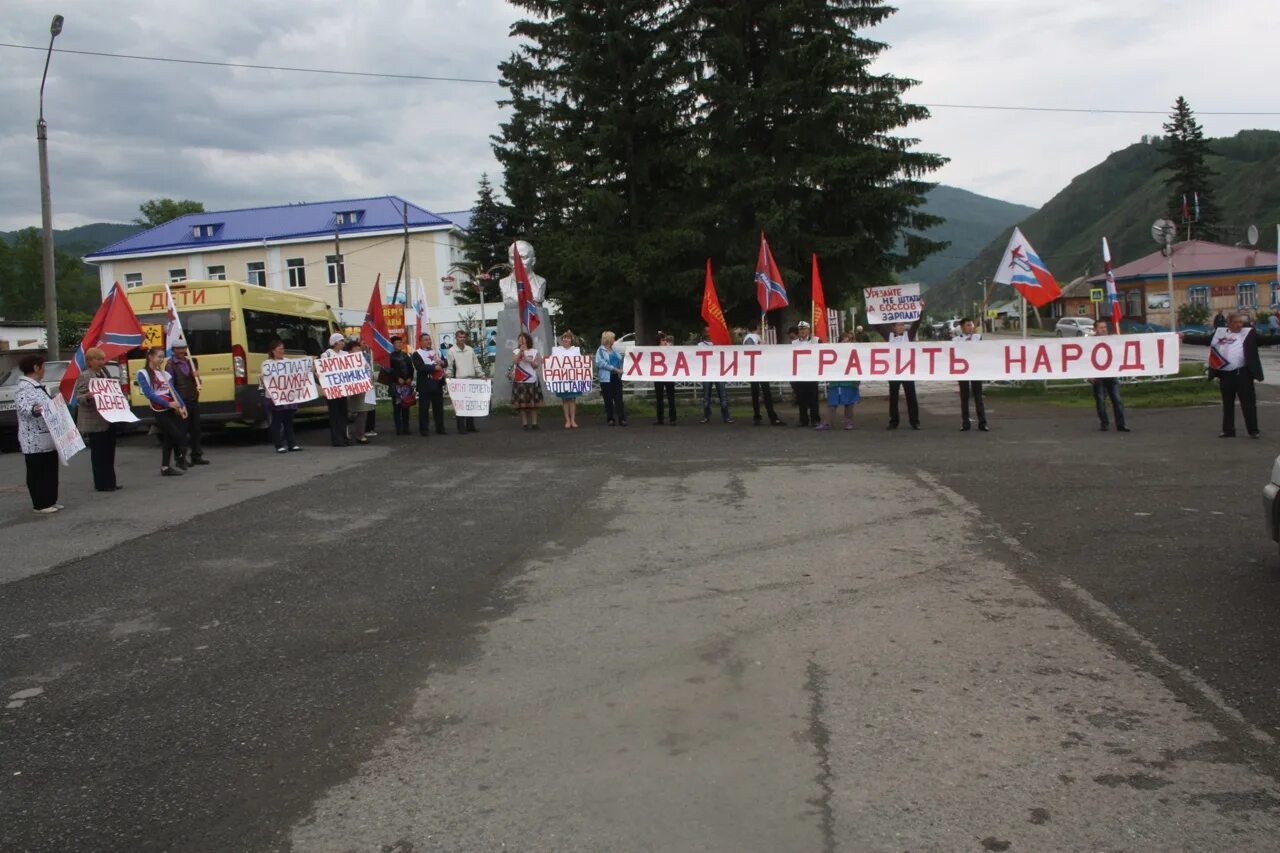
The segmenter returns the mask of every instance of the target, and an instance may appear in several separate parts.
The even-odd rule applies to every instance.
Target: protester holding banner
[[[430,422],[434,420],[434,426],[437,436],[447,434],[444,426],[444,391],[447,363],[445,359],[434,347],[431,335],[423,332],[419,337],[418,349],[412,354],[412,364],[416,374],[416,384],[419,407],[418,418],[419,434],[424,437],[429,435]]]
[[[616,335],[611,331],[604,331],[601,336],[601,342],[594,359],[605,407],[607,425],[618,423],[622,426],[628,426],[623,398],[623,382],[621,376],[623,364],[622,354],[615,349]]]
[[[350,442],[347,436],[348,415],[347,410],[347,401],[345,397],[339,397],[331,398],[326,395],[326,402],[331,446],[336,447],[348,446]],[[346,344],[346,338],[342,333],[336,332],[330,335],[329,344],[329,349],[322,354],[321,358],[336,358],[343,354]]]
[[[667,403],[667,411],[668,417],[665,423],[676,426],[677,418],[675,396],[675,382],[654,381],[653,386],[655,391],[656,409],[657,418],[654,425],[664,425],[664,396]],[[662,347],[670,347],[672,343],[670,336],[660,330],[657,334],[657,346]]]
[[[303,450],[294,436],[294,420],[299,404],[273,401],[265,386],[264,378],[260,374],[260,386],[264,395],[264,407],[268,416],[268,431],[277,453],[294,452]],[[272,361],[285,361],[285,344],[277,339],[269,342],[267,347],[268,359]]]
[[[576,411],[577,399],[582,395],[581,386],[571,383],[558,383],[554,386],[550,384],[550,377],[548,377],[548,385],[561,402],[565,429],[575,429],[579,427],[576,421]],[[551,357],[555,359],[566,358],[578,358],[582,355],[579,347],[574,344],[574,335],[571,330],[565,329],[560,336],[558,345],[552,348]],[[614,425],[611,419],[609,425]]]
[[[117,484],[114,466],[116,446],[116,436],[113,423],[109,422],[99,413],[94,395],[90,389],[91,380],[111,380],[105,369],[106,357],[100,348],[93,347],[85,351],[85,369],[76,378],[73,395],[77,405],[77,426],[85,438],[89,449],[94,486],[97,491],[111,492],[122,488]]]
[[[14,396],[15,409],[17,414],[19,442],[26,466],[26,483],[35,513],[52,514],[64,508],[57,503],[59,480],[59,456],[50,431],[43,417],[44,409],[50,402],[50,397],[42,382],[44,374],[45,358],[39,355],[28,355],[21,359],[18,366],[23,375],[18,381]]]
[[[970,431],[972,427],[970,417],[970,399],[972,398],[978,419],[978,429],[984,432],[989,431],[986,416],[983,395],[983,383],[979,381],[960,381],[959,386],[961,399],[962,419],[961,431]],[[982,340],[982,333],[975,331],[974,321],[968,317],[961,320],[960,332],[952,339],[956,342],[969,342]]]
[[[784,422],[777,416],[774,406],[771,384],[767,382],[751,382],[750,386],[753,411],[753,424],[757,426],[762,425],[761,406],[761,398],[763,397],[764,407],[770,424],[774,426],[785,426]],[[752,320],[748,332],[741,341],[744,346],[761,346],[762,340],[759,334],[760,326],[759,321]]]
[[[1209,346],[1208,361],[1208,378],[1219,378],[1222,403],[1222,428],[1220,438],[1235,437],[1235,401],[1238,396],[1248,434],[1255,439],[1260,438],[1254,382],[1263,380],[1263,371],[1259,353],[1257,335],[1254,329],[1244,327],[1245,315],[1232,312],[1225,328],[1216,329]]]
[[[703,413],[700,423],[705,424],[710,421],[711,413],[711,399],[713,387],[717,397],[722,420],[725,424],[732,424],[733,420],[730,414],[727,402],[726,386],[725,382],[703,382],[702,387]],[[701,340],[696,344],[700,347],[709,347],[713,346],[710,335],[710,328],[704,326]]]
[[[475,350],[468,343],[466,330],[459,329],[455,334],[455,345],[451,353],[450,363],[453,379],[482,379],[479,357]],[[472,416],[464,416],[459,413],[459,406],[454,402],[456,432],[460,434],[478,432],[475,423],[476,418]]]
[[[539,411],[544,401],[538,370],[542,360],[529,333],[523,331],[519,333],[517,349],[513,352],[512,381],[512,405],[520,414],[523,430],[537,430]]]
[[[172,354],[166,367],[173,378],[174,387],[186,406],[187,416],[185,420],[189,461],[190,465],[205,465],[210,464],[203,457],[199,402],[200,384],[197,361],[189,352],[188,344],[184,337],[179,337],[171,344]]]
[[[855,380],[828,382],[827,393],[829,412],[829,423],[835,423],[838,408],[843,407],[844,423],[844,430],[853,430],[853,414],[854,406],[860,399],[860,382]],[[845,332],[840,339],[841,343],[854,343],[854,332]]]
[[[887,429],[892,430],[898,428],[900,423],[899,396],[900,390],[906,399],[908,421],[911,429],[916,430],[920,429],[920,418],[916,386],[916,382],[889,380],[889,422]],[[874,326],[888,344],[898,346],[905,345],[916,340],[921,320],[919,316],[909,325],[901,321],[888,325]],[[919,304],[923,309],[923,300]]]
[[[1110,399],[1114,413],[1117,432],[1130,432],[1126,425],[1125,410],[1119,394],[1119,379],[1115,377],[1098,377],[1087,379],[1091,384],[1097,413],[1100,421],[1100,431],[1109,430],[1109,421],[1106,400]],[[1097,319],[1094,324],[1095,337],[1110,335],[1111,325],[1106,319]]]
[[[819,383],[815,381],[799,381],[793,383],[799,408],[800,427],[807,427],[811,425],[817,430],[825,430],[830,427],[821,420],[819,397]],[[792,341],[792,345],[798,347],[807,347],[819,343],[812,335],[810,322],[802,321],[797,326],[797,337]]]
[[[143,395],[147,398],[154,413],[154,422],[162,444],[161,476],[180,476],[182,472],[171,466],[171,460],[181,469],[186,469],[185,448],[186,432],[182,422],[187,416],[185,405],[173,385],[171,375],[163,369],[165,349],[157,346],[147,350],[146,366],[138,371],[136,381]]]
[[[401,336],[392,336],[391,340],[394,349],[389,357],[391,366],[381,374],[388,387],[396,435],[410,435],[410,409],[417,402],[413,388],[414,368],[411,358],[405,350],[405,344]]]
[[[365,429],[367,422],[367,413],[375,407],[377,401],[372,388],[346,397],[349,421],[348,434],[349,439],[359,444],[369,444]],[[362,342],[357,339],[350,342],[347,347],[347,352],[360,354],[363,358],[367,358],[367,354],[364,350]],[[374,376],[371,361],[369,369],[371,382]]]

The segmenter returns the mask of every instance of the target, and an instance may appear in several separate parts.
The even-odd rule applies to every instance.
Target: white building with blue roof
[[[478,306],[456,306],[454,296],[470,284],[450,268],[464,260],[461,237],[471,217],[468,210],[439,215],[394,196],[373,197],[188,214],[93,252],[83,260],[98,267],[103,296],[117,280],[127,288],[146,284],[225,279],[322,298],[345,316],[363,316],[375,281],[381,276],[383,300],[405,302],[409,283],[422,283],[438,332],[450,332],[460,317],[474,313]],[[409,276],[402,281],[401,270],[408,231]],[[485,305],[489,320],[495,318],[501,304]]]

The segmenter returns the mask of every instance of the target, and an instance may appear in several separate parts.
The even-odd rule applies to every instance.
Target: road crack
[[[819,810],[824,853],[835,853],[835,821],[832,803],[832,775],[830,749],[830,732],[825,722],[825,697],[827,673],[812,656],[808,662],[805,689],[810,696],[809,711],[809,737],[815,748],[818,760],[818,773],[815,777],[821,795],[808,801]]]

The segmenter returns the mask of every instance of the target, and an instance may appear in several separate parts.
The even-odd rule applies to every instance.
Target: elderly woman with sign
[[[114,465],[116,446],[116,436],[113,425],[100,414],[90,387],[91,380],[110,378],[105,369],[106,357],[101,349],[94,347],[85,351],[85,369],[77,376],[72,397],[77,401],[77,426],[84,436],[89,449],[94,486],[97,491],[112,492],[122,488],[116,481]]]
[[[43,416],[44,409],[51,399],[43,383],[45,358],[38,355],[28,355],[21,359],[18,366],[23,375],[18,381],[14,396],[20,446],[26,465],[26,483],[35,513],[52,514],[64,508],[57,502],[59,479],[59,457],[51,434]]]
[[[159,346],[148,349],[146,357],[146,366],[136,373],[136,382],[141,392],[147,399],[154,414],[154,424],[162,442],[162,463],[160,472],[162,476],[180,476],[188,466],[185,455],[186,431],[183,424],[187,414],[184,402],[173,385],[171,374],[164,370],[165,350]],[[176,464],[177,468],[172,467],[171,460]]]

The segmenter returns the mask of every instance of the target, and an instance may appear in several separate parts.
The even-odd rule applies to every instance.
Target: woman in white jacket
[[[51,398],[42,382],[44,374],[45,358],[38,355],[27,355],[20,360],[19,365],[22,375],[15,390],[14,401],[17,417],[19,442],[26,466],[26,483],[35,513],[50,514],[64,508],[57,503],[59,477],[59,462],[57,450],[43,416],[44,407],[50,403]]]

